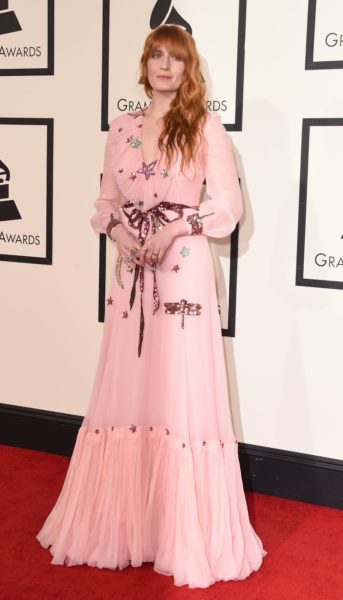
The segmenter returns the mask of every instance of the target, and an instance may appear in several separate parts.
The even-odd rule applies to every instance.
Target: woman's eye
[[[160,52],[155,52],[152,54],[152,58],[159,58],[160,56]]]

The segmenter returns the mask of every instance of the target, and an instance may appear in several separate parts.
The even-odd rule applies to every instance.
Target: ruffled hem
[[[166,575],[173,575],[175,586],[187,585],[191,588],[206,588],[217,581],[243,580],[253,571],[257,571],[267,553],[250,522],[242,483],[236,439],[226,443],[219,440],[207,440],[190,444],[172,435],[165,426],[147,427],[131,425],[130,427],[109,427],[91,430],[84,426],[80,427],[64,484],[56,503],[36,537],[43,547],[50,548],[53,564],[80,565],[85,564],[99,568],[122,569],[130,564],[136,568],[144,562],[154,562],[154,571]]]

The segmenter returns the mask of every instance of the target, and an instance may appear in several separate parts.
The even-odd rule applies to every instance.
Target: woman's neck
[[[152,99],[146,111],[146,115],[156,120],[162,118],[170,108],[170,104],[175,96],[175,93],[169,95],[161,94],[154,92]]]

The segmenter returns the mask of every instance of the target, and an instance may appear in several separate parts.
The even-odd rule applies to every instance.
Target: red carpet
[[[137,600],[225,599],[244,600],[343,600],[343,511],[247,492],[247,500],[252,524],[261,538],[268,553],[260,570],[243,581],[219,582],[204,590],[192,590],[185,586],[175,588],[172,578],[157,574],[149,562],[140,567],[114,571],[83,566],[70,567],[50,565],[51,552],[41,547],[35,536],[59,494],[70,458],[6,446],[0,446],[1,466],[0,481],[1,497],[0,600],[61,599],[103,600],[112,599]]]

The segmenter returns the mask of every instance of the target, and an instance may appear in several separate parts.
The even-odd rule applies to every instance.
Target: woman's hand
[[[144,265],[146,263],[150,265],[156,264],[161,264],[169,247],[176,236],[187,234],[188,230],[187,224],[180,218],[165,225],[146,241],[139,254],[140,258],[140,264]]]
[[[141,247],[139,240],[131,233],[121,224],[114,227],[111,233],[111,238],[116,242],[118,249],[119,254],[127,265],[128,267],[132,267],[132,264],[141,264],[139,256],[139,252]]]

